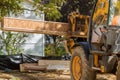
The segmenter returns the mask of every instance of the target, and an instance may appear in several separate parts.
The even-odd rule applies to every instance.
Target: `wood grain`
[[[33,20],[23,19],[14,18],[4,17],[2,20],[2,30],[7,31],[23,32],[30,33],[46,34],[53,35],[65,36],[76,37],[86,37],[86,34],[85,36],[81,36],[79,32],[71,33],[71,28],[69,24],[67,23],[58,22],[46,21]]]

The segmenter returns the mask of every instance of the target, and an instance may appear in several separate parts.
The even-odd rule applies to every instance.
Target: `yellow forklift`
[[[120,63],[119,59],[120,53],[120,0],[96,0],[93,10],[93,11],[90,17],[88,16],[82,15],[76,12],[71,13],[69,16],[68,21],[69,19],[69,23],[51,22],[46,21],[44,22],[27,20],[11,18],[3,18],[2,25],[2,30],[9,31],[24,32],[33,33],[48,34],[53,35],[57,35],[67,37],[66,49],[71,53],[71,62],[70,66],[71,76],[71,80],[95,80],[97,72],[108,73],[116,73],[117,79],[118,80],[120,80]]]
[[[95,80],[96,78],[96,74],[97,72],[108,73],[116,73],[117,79],[118,80],[120,80],[120,63],[119,59],[120,53],[120,16],[120,0],[97,0],[94,7],[93,12],[90,18],[89,32],[88,33],[87,42],[80,42],[80,46],[79,44],[76,44],[74,45],[71,59],[71,74],[72,80]]]

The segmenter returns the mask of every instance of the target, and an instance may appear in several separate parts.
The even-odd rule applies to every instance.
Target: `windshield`
[[[109,18],[109,25],[120,26],[120,0],[111,0],[110,5]]]

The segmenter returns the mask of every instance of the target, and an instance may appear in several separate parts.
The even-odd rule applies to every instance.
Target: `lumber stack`
[[[28,63],[20,64],[20,71],[23,72],[27,72],[31,71],[29,72],[34,71],[42,71],[40,70],[45,71],[54,71],[52,70],[57,71],[62,71],[69,70],[69,67],[70,61],[58,60],[39,60],[38,63]]]
[[[33,71],[37,71],[46,70],[46,65],[42,65],[40,66],[36,63],[22,63],[24,64],[20,64],[20,72],[26,72]]]
[[[70,61],[58,60],[39,60],[38,63],[39,67],[41,65],[47,65],[46,69],[49,70],[60,70],[69,69]]]

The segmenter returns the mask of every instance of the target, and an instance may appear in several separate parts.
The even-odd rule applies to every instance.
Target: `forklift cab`
[[[90,37],[89,41],[91,45],[90,46],[91,51],[94,51],[92,52],[96,51],[107,54],[115,53],[119,53],[120,49],[119,51],[120,47],[120,34],[119,36],[120,30],[120,0],[99,0],[95,3],[97,4],[95,5],[91,20],[89,35],[89,39]],[[90,35],[91,34],[93,35]]]

